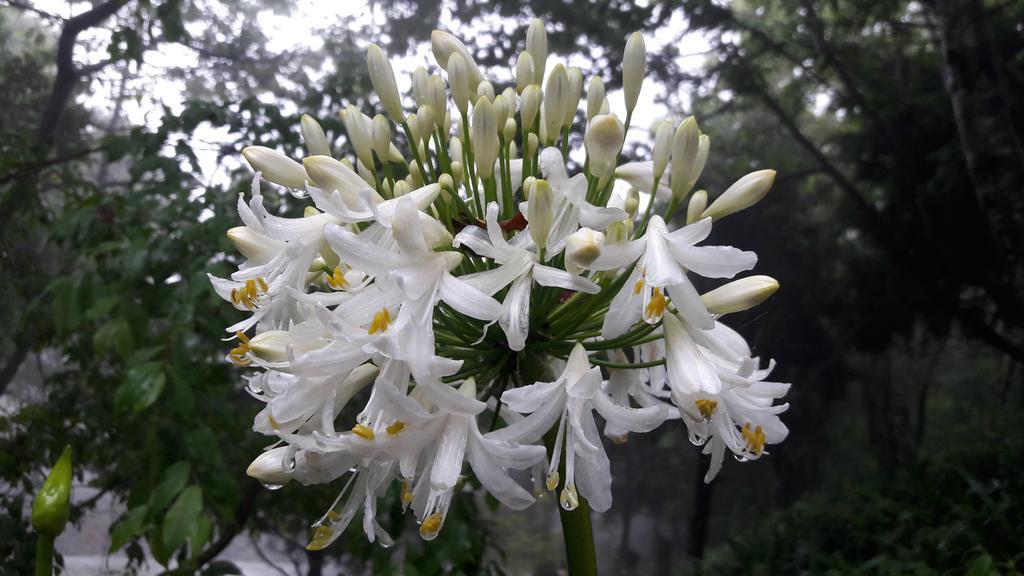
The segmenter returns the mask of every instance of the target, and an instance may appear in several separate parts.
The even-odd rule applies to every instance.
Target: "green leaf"
[[[131,354],[134,347],[134,337],[129,323],[124,319],[119,318],[107,322],[96,331],[93,336],[93,345],[98,353],[106,353],[115,349],[122,359],[127,359]]]
[[[203,513],[194,524],[189,539],[189,544],[191,549],[190,558],[194,559],[198,557],[209,541],[213,530],[213,520],[209,514]]]
[[[194,525],[198,519],[203,508],[202,490],[199,486],[193,485],[183,490],[165,516],[163,524],[163,543],[168,551],[175,551],[184,544],[192,532]]]
[[[157,525],[153,531],[148,535],[147,540],[149,544],[150,551],[157,562],[166,567],[174,550],[166,547],[163,540],[163,526]]]
[[[115,392],[114,402],[116,411],[121,414],[129,410],[136,414],[147,408],[157,400],[165,387],[166,379],[162,364],[154,362],[149,362],[139,366],[130,368],[125,376],[125,380]]]
[[[96,320],[106,315],[114,309],[121,298],[118,296],[108,296],[95,301],[93,304],[86,312],[86,319],[92,321]]]
[[[131,540],[141,534],[149,507],[145,503],[144,505],[131,509],[126,516],[115,524],[111,529],[111,544],[108,553],[113,553],[121,548]]]
[[[184,460],[173,465],[165,470],[163,480],[150,495],[148,509],[155,515],[161,513],[164,509],[184,487],[187,483],[190,471],[190,464]]]
[[[51,290],[53,294],[52,313],[54,324],[60,333],[66,334],[77,328],[81,320],[78,303],[78,281],[71,278],[62,278],[51,284]]]

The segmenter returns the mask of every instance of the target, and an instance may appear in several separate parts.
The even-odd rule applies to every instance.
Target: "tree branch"
[[[33,13],[45,19],[60,22],[67,20],[64,17],[39,9],[32,5],[18,0],[4,0],[8,6]]]

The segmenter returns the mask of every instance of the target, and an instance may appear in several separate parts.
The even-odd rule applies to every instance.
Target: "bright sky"
[[[296,0],[292,14],[283,15],[264,10],[257,19],[269,38],[268,48],[276,53],[301,46],[315,50],[323,44],[316,31],[343,18],[353,18],[356,23],[369,25],[378,30],[386,20],[381,7],[369,1],[321,2],[310,0]],[[182,84],[161,74],[162,68],[199,65],[199,55],[182,45],[165,44],[146,53],[144,64],[138,72],[136,82],[144,82],[146,97],[138,101],[131,99],[125,101],[121,112],[125,120],[122,126],[143,124],[153,126],[159,121],[159,111],[163,104],[175,112],[183,108],[184,96]],[[225,182],[229,166],[218,165],[217,152],[219,144],[230,140],[226,131],[204,126],[197,131],[191,143],[198,157],[206,183],[221,184]],[[651,136],[646,129],[670,113],[663,105],[657,103],[665,91],[664,87],[649,80],[645,83],[633,120],[633,127],[627,135],[627,143],[650,142]],[[400,90],[409,91],[411,72],[419,65],[436,68],[428,43],[418,46],[409,54],[392,60]],[[85,103],[94,110],[110,112],[120,77],[119,71],[107,69],[95,80],[102,85]],[[677,63],[683,70],[697,70],[704,61],[709,42],[698,34],[687,34],[679,47],[681,57]],[[681,11],[676,11],[662,32],[645,38],[648,54],[657,53],[686,26]],[[88,3],[77,2],[71,5],[62,0],[38,0],[33,4],[40,9],[67,16],[88,9]],[[579,55],[552,54],[548,59],[547,70],[560,61],[569,65],[586,63]],[[621,117],[625,116],[623,95],[620,89],[607,94],[612,111]],[[79,62],[98,61],[106,55],[102,52],[75,54]],[[483,71],[495,78],[511,79],[511,64],[504,69]],[[527,24],[501,20],[499,16],[487,16],[487,23],[509,27]],[[92,30],[82,39],[103,40],[110,35],[106,31]],[[446,7],[441,16],[441,22],[456,22]],[[466,37],[474,31],[461,28],[450,32]],[[678,120],[685,115],[686,111],[676,111],[672,116]],[[584,95],[581,106],[586,106]]]

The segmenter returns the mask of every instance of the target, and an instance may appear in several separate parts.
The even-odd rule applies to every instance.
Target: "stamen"
[[[383,332],[387,330],[392,320],[389,312],[387,308],[383,308],[375,314],[368,329],[368,334],[372,335],[379,332]]]
[[[232,289],[231,295],[233,304],[241,305],[251,310],[257,307],[257,303],[261,292],[266,295],[269,291],[269,286],[261,276],[254,279],[247,280],[241,289]]]
[[[404,422],[399,421],[395,421],[394,423],[386,427],[386,431],[389,436],[394,436],[400,433],[405,429],[406,425]]]
[[[640,277],[636,282],[633,288],[633,295],[639,295],[644,287],[644,279]]]
[[[574,484],[569,484],[562,490],[560,497],[560,503],[563,509],[570,511],[575,510],[579,504],[578,494]]]
[[[709,399],[699,399],[695,401],[696,407],[705,420],[710,421],[711,418],[717,406],[717,401]]]
[[[646,307],[645,314],[648,319],[660,319],[663,315],[667,306],[666,300],[660,288],[655,287],[650,300]]]
[[[327,513],[327,517],[330,521],[335,522],[342,516],[337,512],[333,510],[329,510]]]
[[[420,526],[419,531],[422,538],[426,540],[434,540],[441,529],[443,519],[440,512],[434,512],[424,519]]]
[[[374,431],[366,425],[358,424],[351,429],[354,434],[367,440],[374,440],[375,436]]]
[[[411,488],[411,484],[408,480],[401,482],[401,500],[403,504],[403,508],[407,506],[413,502],[414,498]]]
[[[333,273],[329,274],[325,273],[327,283],[332,289],[341,290],[349,287],[349,283],[345,277],[339,265],[333,269]]]
[[[624,435],[616,436],[611,438],[612,443],[616,445],[622,445],[628,442],[628,434],[622,434]]]
[[[759,457],[762,454],[766,440],[765,435],[760,424],[751,431],[751,425],[748,421],[742,428],[741,433],[747,444],[748,451]]]
[[[323,550],[330,542],[331,538],[333,535],[333,531],[330,526],[322,525],[317,527],[314,531],[311,541],[307,544],[306,549],[312,551],[316,551]]]
[[[268,421],[272,428],[276,431],[280,431],[280,426],[278,422],[274,419],[272,415],[268,413]]]
[[[546,480],[545,485],[548,491],[554,491],[557,487],[560,480],[560,476],[557,470],[549,474]]]
[[[247,355],[250,350],[249,344],[250,340],[245,334],[239,331],[235,333],[240,342],[241,343],[230,351],[228,356],[231,362],[238,366],[244,367],[252,364],[252,360],[247,357]]]

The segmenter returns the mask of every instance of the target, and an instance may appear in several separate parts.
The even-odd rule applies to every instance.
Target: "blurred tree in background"
[[[264,490],[243,472],[262,445],[249,428],[257,407],[223,358],[222,327],[234,321],[208,286],[206,272],[223,275],[235,256],[222,232],[234,223],[236,194],[247,186],[248,172],[237,160],[241,146],[260,143],[300,158],[298,116],[310,112],[347,153],[338,112],[348,102],[370,108],[363,50],[373,40],[399,55],[421,47],[434,27],[460,31],[480,62],[511,82],[510,64],[533,15],[548,20],[552,52],[581,55],[584,75],[601,74],[611,89],[625,34],[638,28],[667,47],[650,53],[648,85],[678,115],[695,113],[716,149],[701,185],[714,195],[752,168],[777,168],[776,186],[756,218],[738,214],[715,229],[724,243],[753,247],[783,286],[777,297],[740,326],[762,356],[779,360],[778,380],[793,382],[789,440],[766,460],[728,467],[712,486],[701,483],[704,466],[678,429],[630,440],[629,449],[612,450],[616,504],[598,523],[607,573],[945,573],[1019,573],[1023,519],[1020,417],[1024,416],[1024,157],[1020,142],[1024,96],[1024,5],[1009,1],[772,0],[731,4],[700,0],[650,4],[453,1],[448,3],[383,1],[368,5],[380,18],[309,23],[320,45],[280,50],[260,15],[290,13],[291,3],[275,0],[116,0],[73,3],[59,14],[21,0],[0,0],[0,323],[0,534],[0,573],[28,573],[33,559],[26,504],[65,443],[74,446],[78,483],[96,487],[96,496],[76,503],[71,519],[80,521],[107,497],[124,513],[112,527],[110,552],[126,553],[137,568],[147,557],[184,573],[230,571],[217,557],[239,533],[276,540],[312,575],[332,561],[357,573],[543,573],[563,562],[514,516],[481,523],[487,504],[461,501],[440,538],[429,545],[403,537],[394,551],[369,546],[356,536],[319,554],[304,552],[307,525],[337,488]],[[683,66],[685,35],[700,37],[709,48],[699,71]],[[392,526],[401,522],[399,500],[392,498]],[[145,122],[131,121],[129,110],[145,110]],[[181,101],[162,91],[179,85]]]

